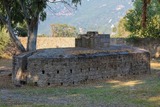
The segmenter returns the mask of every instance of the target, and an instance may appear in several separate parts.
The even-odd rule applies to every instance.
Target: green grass
[[[65,105],[60,103],[55,105],[49,105],[51,104],[46,105],[40,104],[32,104],[25,102],[16,106],[12,106],[15,107],[44,107],[42,106],[49,107],[88,107],[97,106],[122,107],[159,107],[160,105],[160,70],[159,72],[160,67],[160,63],[158,62],[152,62],[152,74],[139,75],[130,77],[120,78],[121,77],[112,80],[108,80],[100,81],[95,82],[72,87],[47,87],[43,88],[27,86],[20,88],[18,88],[11,90],[11,93],[22,95],[26,97],[31,97],[37,96],[55,100],[59,99],[58,100],[60,101],[62,99],[69,100],[69,104]],[[3,105],[0,101],[0,107],[2,106],[6,107],[7,106]]]

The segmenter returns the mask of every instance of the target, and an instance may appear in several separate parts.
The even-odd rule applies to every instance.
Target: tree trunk
[[[38,30],[38,18],[35,19],[37,20],[33,20],[29,23],[31,24],[28,24],[28,36],[27,47],[27,51],[35,51],[36,49],[37,36]]]
[[[26,51],[24,47],[20,41],[19,40],[14,33],[14,32],[11,26],[10,22],[9,21],[6,25],[7,28],[9,32],[9,34],[11,38],[11,39],[16,46],[21,52],[25,52]]]
[[[147,0],[143,0],[143,4],[142,11],[143,12],[142,15],[142,27],[145,28],[146,28],[147,15]]]
[[[14,33],[13,28],[11,24],[12,20],[11,22],[11,11],[9,7],[8,2],[6,0],[2,0],[4,1],[1,1],[2,5],[6,8],[4,9],[6,12],[6,16],[4,13],[3,15],[3,11],[0,15],[0,20],[2,21],[3,25],[5,25],[9,32],[10,37],[13,42],[19,50],[19,51],[24,52],[26,51],[24,47],[20,41],[19,40]]]

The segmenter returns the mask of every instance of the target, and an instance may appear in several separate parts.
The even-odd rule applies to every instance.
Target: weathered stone
[[[78,36],[80,37],[75,40],[76,42],[76,46],[75,44],[76,47],[91,48],[100,48],[109,47],[110,41],[110,35],[108,34],[98,34],[98,32],[92,32],[94,31],[90,32],[92,31],[88,32],[86,33],[88,34],[82,34]]]
[[[27,55],[27,68],[28,74],[26,77],[26,82],[30,84],[35,84],[39,86],[58,85],[74,85],[82,83],[89,81],[103,79],[113,77],[120,75],[124,76],[129,75],[134,75],[138,74],[149,73],[150,71],[150,55],[148,51],[138,49],[138,48],[123,47],[123,52],[120,50],[122,47],[116,46],[112,46],[109,48],[95,50],[89,49],[86,52],[85,48],[74,48],[56,49],[52,49],[40,50],[29,55]],[[75,53],[78,51],[80,53]],[[83,53],[85,55],[80,55]],[[116,47],[116,51],[114,50]],[[63,58],[61,57],[59,56],[63,56]],[[90,53],[87,52],[90,51]]]
[[[88,32],[83,38],[83,36],[79,39],[76,40],[80,43],[76,43],[81,47],[72,48],[50,49],[39,50],[32,52],[21,54],[13,58],[13,80],[15,84],[25,83],[29,84],[33,84],[44,87],[44,86],[57,85],[63,85],[65,86],[70,85],[74,85],[87,82],[87,81],[98,80],[119,76],[135,75],[147,73],[150,73],[150,54],[148,51],[141,49],[122,45],[116,46],[108,46],[109,40],[109,35],[100,35],[96,32]]]
[[[130,46],[137,47],[148,50],[150,53],[152,58],[153,57],[160,58],[159,54],[160,56],[159,46],[160,42],[160,38],[139,38],[135,41],[134,42],[132,41],[126,41],[126,38],[110,38],[110,45],[128,45]]]
[[[28,73],[27,70],[28,62],[27,64],[27,59],[31,54],[32,56],[33,52],[26,52],[28,53],[24,53],[13,57],[13,61],[12,66],[13,66],[12,73],[12,80],[16,86],[17,85],[18,85],[23,82],[24,84],[27,78]]]

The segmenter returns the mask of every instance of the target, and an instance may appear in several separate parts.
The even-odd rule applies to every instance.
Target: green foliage
[[[25,17],[31,20],[37,17],[39,17],[41,21],[44,21],[46,18],[46,12],[44,11],[45,7],[46,9],[47,3],[48,0],[20,0],[20,4],[24,6],[24,8],[22,7],[24,9],[27,9],[23,11],[26,12],[22,14],[24,14],[24,18]],[[26,17],[25,15],[25,13],[27,15]]]
[[[6,22],[7,22],[7,18],[9,18],[10,21],[11,19],[11,25],[15,27],[16,24],[19,23],[23,23],[24,19],[24,18],[21,11],[19,10],[21,10],[18,0],[1,0],[0,3],[0,26],[3,27],[4,27]]]
[[[79,3],[81,4],[81,0],[72,0],[72,3],[76,5]]]
[[[130,33],[130,32],[127,31],[124,25],[125,25],[126,22],[124,18],[123,18],[119,21],[118,25],[113,28],[112,31],[113,32],[116,34],[112,36],[116,37],[126,37],[131,34]]]
[[[18,27],[17,26],[16,30],[18,34],[16,34],[20,37],[27,37],[27,29],[26,28]]]
[[[54,37],[73,37],[77,36],[77,32],[75,27],[65,24],[53,24],[51,25],[52,35]]]
[[[134,44],[139,43],[140,37],[134,35],[130,35],[126,38],[126,42],[132,43],[136,43]]]
[[[10,41],[9,36],[6,32],[6,30],[2,29],[0,32],[0,57],[2,55],[5,48],[8,44]]]
[[[28,35],[27,25],[26,22],[22,22],[24,23],[20,23],[16,24],[15,29],[15,34],[16,32],[18,36],[21,37],[27,37]]]
[[[44,21],[46,18],[46,14],[47,16],[45,9],[47,7],[47,3],[51,1],[50,0],[1,0],[0,3],[0,27],[4,27],[3,26],[7,27],[8,30],[13,42],[15,43],[17,47],[21,52],[30,51],[36,50],[36,40],[38,29],[38,24],[39,20]],[[24,23],[25,21],[27,25],[28,39],[27,49],[25,49],[21,42],[16,38],[16,33],[15,35],[14,29],[18,27],[16,25],[20,23]],[[69,1],[61,0],[63,1],[58,1],[59,2],[66,3],[67,5],[70,1],[71,2],[76,5],[82,0],[75,0]],[[25,30],[21,28],[18,28],[19,32],[20,30],[21,35],[25,35]],[[58,0],[54,0],[52,1],[54,4]]]
[[[145,29],[141,27],[142,17],[141,19],[142,12],[141,7],[142,9],[142,0],[136,0],[134,4],[134,9],[130,10],[126,15],[123,20],[125,21],[124,25],[126,30],[132,33],[130,34],[132,35],[136,35],[140,37],[152,37],[156,38],[160,37],[160,3],[156,0],[152,0],[148,7],[147,14],[147,23],[146,23],[147,25]]]

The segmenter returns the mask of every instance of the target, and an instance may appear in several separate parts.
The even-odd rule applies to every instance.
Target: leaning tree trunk
[[[22,44],[19,40],[14,33],[12,26],[11,28],[11,24],[8,20],[8,24],[7,22],[6,26],[9,32],[9,34],[11,38],[11,39],[18,49],[19,51],[24,52],[26,51],[23,45]]]
[[[18,49],[19,51],[24,52],[26,51],[24,47],[20,41],[19,40],[14,33],[13,26],[12,28],[11,22],[12,24],[11,15],[11,10],[10,9],[7,1],[3,0],[2,2],[1,0],[2,5],[6,8],[4,9],[6,12],[6,14],[3,14],[1,11],[0,18],[0,19],[3,24],[4,25],[5,25],[9,32],[10,37],[13,42]]]
[[[27,47],[27,51],[35,51],[36,49],[37,33],[38,31],[38,18],[37,18],[33,20],[31,20],[31,21],[28,25],[28,36]]]
[[[146,28],[147,15],[147,0],[143,0],[142,15],[142,27],[145,28]]]

